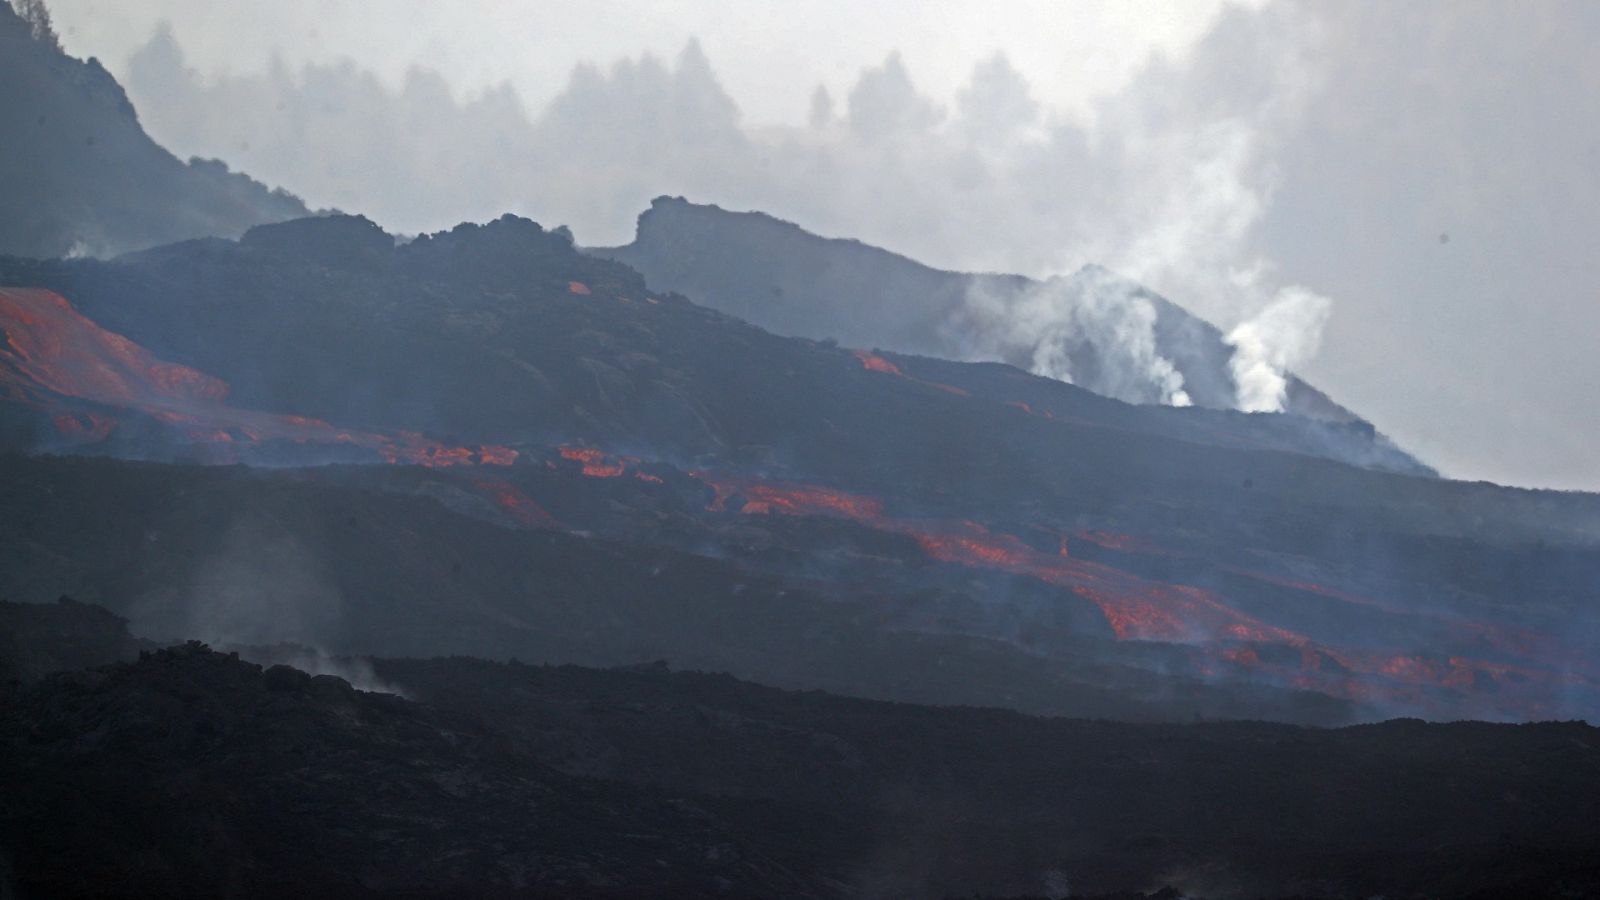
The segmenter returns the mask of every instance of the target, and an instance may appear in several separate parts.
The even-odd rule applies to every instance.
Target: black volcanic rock
[[[1582,723],[1429,725],[1410,719],[1329,731],[1249,722],[1143,725],[1036,718],[983,709],[939,709],[779,691],[719,675],[640,667],[624,671],[492,664],[458,659],[378,661],[376,670],[422,700],[461,712],[571,773],[742,803],[775,803],[797,846],[818,855],[841,854],[866,896],[1012,896],[1044,886],[1053,871],[1082,897],[1173,882],[1188,896],[1424,897],[1585,895],[1600,887],[1600,870],[1589,820],[1600,812],[1600,730]]]
[[[248,663],[192,643],[6,691],[0,710],[0,842],[20,896],[79,897],[883,897],[1029,896],[1070,883],[1075,896],[1126,895],[1166,882],[1190,897],[1389,897],[1590,896],[1600,885],[1591,825],[1600,812],[1600,733],[1581,723],[1429,725],[1407,720],[1329,731],[1251,722],[1150,726],[1032,717],[986,709],[940,709],[779,691],[712,674],[492,664],[469,659],[377,660],[378,673],[401,684],[415,700],[357,691],[338,678]]]
[[[96,605],[79,603],[63,595],[53,604],[37,604],[0,602],[0,681],[33,681],[52,673],[133,660],[148,643],[131,637],[127,629],[127,621]]]
[[[547,231],[536,222],[509,214],[486,224],[463,223],[448,231],[421,236],[401,247],[397,254],[401,269],[419,280],[466,285],[487,291],[516,293],[534,288],[565,290],[571,281],[576,281],[592,291],[599,289],[608,295],[629,295],[640,300],[647,293],[641,276],[625,266],[584,256],[576,251],[570,234],[563,227]]]
[[[330,215],[255,226],[240,237],[239,246],[289,257],[300,263],[310,262],[333,268],[369,268],[390,265],[395,242],[393,238],[364,216]]]
[[[10,694],[0,724],[0,751],[8,761],[0,776],[0,836],[10,861],[9,885],[29,897],[600,897],[819,896],[822,881],[785,870],[714,815],[679,796],[564,776],[505,739],[455,715],[386,695],[357,692],[340,679],[277,667],[266,670],[194,644],[151,653],[135,664],[65,675]]]
[[[73,252],[106,255],[206,235],[236,236],[252,225],[307,215],[301,200],[281,191],[272,191],[216,161],[181,162],[146,136],[123,90],[97,60],[71,59],[49,41],[35,39],[28,24],[8,4],[0,3],[0,117],[7,138],[0,159],[0,253],[52,258]]]

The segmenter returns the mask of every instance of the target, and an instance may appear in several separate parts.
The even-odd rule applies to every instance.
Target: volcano
[[[489,657],[539,653],[562,661],[624,663],[626,646],[795,687],[826,687],[886,698],[1013,705],[1039,712],[1104,713],[1159,718],[1227,714],[1333,723],[1394,715],[1517,719],[1590,714],[1600,706],[1587,588],[1600,573],[1595,498],[1452,483],[1381,456],[1370,468],[1327,457],[1318,434],[1373,441],[1357,424],[1123,403],[998,363],[963,363],[774,335],[651,286],[628,267],[581,253],[564,233],[511,217],[398,243],[363,218],[334,216],[259,227],[238,240],[177,244],[108,261],[0,262],[0,278],[23,287],[0,292],[6,429],[14,448],[180,464],[180,480],[198,477],[194,462],[278,465],[284,484],[344,485],[355,505],[425,502],[449,513],[403,514],[417,571],[404,589],[345,554],[313,565],[344,596],[414,596],[339,626],[332,644],[345,653],[426,653],[431,645]],[[494,579],[468,607],[451,606],[463,518],[538,537],[602,542],[638,571],[654,570],[662,553],[715,556],[702,588],[750,599],[748,579],[759,579],[769,614],[747,622],[735,647],[710,644],[690,613],[665,631],[622,612],[616,588],[590,581],[595,629],[561,627],[563,601]],[[189,599],[155,576],[108,570],[52,511],[55,543],[31,540],[9,575],[12,592],[40,582],[61,559],[97,576],[73,590],[129,613],[145,633],[180,633],[195,614]],[[823,645],[776,663],[748,651],[792,635],[787,615],[808,616],[837,645],[880,642],[884,659],[842,675]],[[286,545],[324,546],[334,509],[317,504],[263,526]],[[575,576],[513,560],[521,541],[495,537],[478,565],[539,581]],[[929,659],[929,640],[951,643],[970,679],[904,686]],[[194,582],[238,552],[211,539],[170,562]],[[512,626],[492,635],[470,610],[491,593]],[[29,479],[59,492],[72,469],[28,467]],[[102,515],[132,525],[139,507],[111,505]],[[279,637],[330,644],[310,626]],[[432,609],[423,633],[400,610]],[[227,518],[204,501],[189,516]],[[555,645],[535,621],[568,635]]]
[[[0,254],[0,876],[0,896],[241,898],[1028,897],[1135,898],[1596,896],[1600,730],[1600,496],[1451,482],[1313,386],[1289,376],[1284,413],[1240,413],[1227,342],[1214,327],[1144,287],[1093,267],[1052,281],[939,271],[859,242],[824,239],[774,217],[658,198],[627,247],[580,249],[569,231],[512,215],[403,239],[358,214],[307,215],[302,203],[207,161],[178,162],[152,143],[105,69],[61,54],[41,3],[0,4],[0,106],[9,112]],[[1126,348],[1075,318],[1043,337],[973,340],[981,315],[1043,300],[1051,313],[1138,312],[1164,377],[1128,371]],[[679,67],[705,87],[711,75],[695,47]]]
[[[775,332],[949,359],[970,356],[971,331],[979,326],[968,320],[968,298],[975,296],[1000,305],[1041,288],[1041,282],[1020,276],[942,271],[856,240],[823,238],[761,212],[734,212],[676,197],[658,197],[639,218],[633,243],[590,252],[629,264],[660,288],[674,290]],[[1227,365],[1232,351],[1217,328],[1149,289],[1092,265],[1051,285],[1061,302],[1084,295],[1100,295],[1112,306],[1143,302],[1152,308],[1154,349],[1182,375],[1185,392],[1198,406],[1227,410],[1237,406],[1237,389]],[[1066,348],[1070,368],[1083,386],[1133,402],[1155,403],[1163,399],[1147,387],[1122,383],[1105,369],[1107,355],[1115,351],[1086,335]],[[1371,425],[1306,382],[1290,375],[1284,411],[1313,421],[1351,425],[1373,437]],[[1019,347],[998,354],[1002,361],[1027,369],[1033,351]],[[1391,465],[1417,467],[1416,461],[1386,442],[1381,443]]]

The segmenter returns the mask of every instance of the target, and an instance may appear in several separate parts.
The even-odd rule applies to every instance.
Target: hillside
[[[662,657],[776,683],[923,702],[983,703],[1046,712],[1178,720],[1194,713],[1334,723],[1398,715],[1519,719],[1588,715],[1600,705],[1590,589],[1600,571],[1600,507],[1593,496],[1510,490],[1364,468],[1329,458],[1318,433],[1373,446],[1369,432],[1295,417],[1128,405],[1003,365],[953,363],[781,337],[651,287],[628,267],[578,253],[568,236],[510,216],[400,244],[363,218],[329,217],[257,227],[240,239],[180,243],[108,261],[1,262],[0,311],[9,341],[0,356],[0,434],[13,449],[158,460],[161,467],[9,458],[13,519],[5,591],[35,601],[67,592],[130,612],[146,637],[225,635],[232,616],[311,601],[318,614],[281,616],[276,637],[375,654],[450,652],[612,664]],[[196,584],[224,585],[236,601],[211,610]],[[222,463],[296,467],[240,475]],[[236,574],[284,570],[283,582]]]
[[[212,234],[235,237],[253,225],[308,215],[302,201],[282,191],[273,191],[216,161],[177,159],[146,136],[124,91],[98,61],[69,58],[50,39],[39,39],[8,3],[0,3],[0,119],[7,133],[0,166],[0,253],[39,257],[112,254]]]
[[[1117,335],[1135,323],[1116,318],[1116,310],[1131,304],[1150,304],[1152,349],[1176,368],[1188,397],[1198,406],[1227,410],[1236,407],[1236,389],[1227,364],[1232,351],[1217,328],[1143,287],[1092,266],[1046,286],[1022,276],[944,272],[858,241],[824,238],[761,212],[733,212],[676,198],[660,197],[639,217],[635,241],[625,246],[588,251],[629,264],[661,290],[672,290],[778,333],[950,359],[993,357],[1025,369],[1032,368],[1037,346],[987,346],[975,333],[983,324],[974,320],[973,305],[994,306],[1048,286],[1052,304],[1080,303],[1110,320],[1079,321],[1063,347],[1074,382],[1096,392],[1132,402],[1153,403],[1163,400],[1157,385],[1138,379],[1116,360]],[[1284,410],[1313,420],[1371,427],[1301,379],[1290,376]]]

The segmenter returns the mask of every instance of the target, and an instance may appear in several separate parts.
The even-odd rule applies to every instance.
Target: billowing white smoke
[[[1158,349],[1155,327],[1157,315],[1151,300],[1138,295],[1136,286],[1091,266],[1071,278],[1053,278],[1017,294],[984,281],[975,281],[967,296],[967,306],[950,327],[964,338],[970,357],[1026,360],[1033,373],[1082,386],[1101,394],[1130,402],[1189,406],[1182,373]]]
[[[1236,326],[1225,339],[1234,349],[1229,365],[1238,390],[1238,409],[1250,412],[1277,412],[1283,410],[1287,389],[1286,372],[1310,359],[1320,343],[1322,330],[1331,309],[1331,300],[1299,286],[1289,286],[1279,291],[1272,302],[1256,316]]]
[[[1185,374],[1173,359],[1201,360],[1209,355],[1158,343],[1155,308],[1135,285],[1151,286],[1224,327],[1248,318],[1233,331],[1235,356],[1228,365],[1238,388],[1235,406],[1250,410],[1282,410],[1287,387],[1286,368],[1309,361],[1317,346],[1330,301],[1295,286],[1274,291],[1275,266],[1256,249],[1257,232],[1278,184],[1275,158],[1285,135],[1294,131],[1319,83],[1315,28],[1302,19],[1268,14],[1236,18],[1233,29],[1220,29],[1207,43],[1227,45],[1202,48],[1199,56],[1228,61],[1191,70],[1154,65],[1139,83],[1104,106],[1071,163],[1088,175],[1064,218],[1053,223],[1064,251],[1054,264],[1066,269],[1093,263],[1106,265],[1114,276],[1092,267],[1070,280],[1053,279],[1006,304],[988,287],[970,292],[975,344],[1015,361],[1017,347],[1028,348],[1032,370],[1126,401],[1189,405]],[[1070,150],[1059,129],[1046,152]],[[1024,171],[1025,153],[997,165]],[[1092,377],[1073,362],[1085,358],[1097,363]]]

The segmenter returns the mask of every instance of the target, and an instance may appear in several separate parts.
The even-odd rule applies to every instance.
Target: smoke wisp
[[[1238,389],[1238,409],[1249,412],[1277,412],[1283,410],[1288,384],[1285,375],[1290,369],[1310,359],[1320,342],[1322,329],[1330,313],[1331,301],[1302,287],[1290,286],[1279,291],[1273,302],[1254,317],[1238,325],[1227,335],[1226,342],[1234,348],[1230,369]]]

